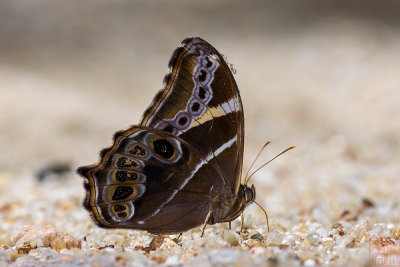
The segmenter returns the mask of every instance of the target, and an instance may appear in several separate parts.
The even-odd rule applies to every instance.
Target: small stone
[[[309,246],[311,245],[311,241],[307,238],[305,238],[304,241],[304,245],[308,247]]]
[[[251,239],[252,240],[249,240],[245,243],[250,247],[248,248],[259,247],[265,247],[265,245],[261,242],[259,240],[255,240]]]
[[[317,246],[320,240],[318,233],[314,233],[316,232],[312,233],[311,233],[307,235],[307,239],[309,240],[311,244],[315,246],[316,244]]]
[[[236,246],[238,243],[240,239],[240,236],[238,234],[231,230],[224,230],[222,234],[222,236],[223,240],[230,244],[232,246]]]
[[[316,264],[315,260],[309,259],[308,259],[304,262],[304,266],[315,266]]]
[[[179,258],[175,256],[171,257],[170,257],[165,261],[165,265],[170,266],[174,265],[173,266],[179,265],[180,261],[179,263]]]
[[[11,239],[11,244],[16,246],[19,250],[25,251],[29,251],[31,249],[41,247],[50,247],[58,251],[59,251],[65,248],[70,249],[74,247],[81,248],[81,240],[74,237],[67,233],[58,231],[54,228],[50,226],[42,227],[44,226],[38,226],[33,225],[29,226],[25,226],[20,228],[12,234]]]
[[[189,252],[190,253],[185,253],[180,256],[180,261],[181,261],[183,262],[188,260],[194,257],[195,256],[194,254]]]
[[[164,244],[165,244],[169,247],[167,248],[172,248],[176,246],[177,244],[178,243],[174,242],[175,241],[169,238],[164,238]]]
[[[9,245],[11,243],[10,236],[7,234],[4,234],[0,235],[0,243],[2,246]]]
[[[308,229],[307,225],[306,225],[302,223],[302,224],[299,225],[297,229],[300,233],[306,233]]]
[[[276,231],[271,231],[268,235],[266,240],[267,244],[278,244],[282,243],[283,238],[283,234],[280,233]]]
[[[166,258],[161,255],[154,254],[150,254],[149,259],[153,261],[155,261],[159,264],[161,264],[165,262],[166,260]]]
[[[374,201],[373,203],[370,199],[366,198],[363,198],[362,201],[363,206],[366,208],[373,207],[375,206]]]
[[[393,238],[396,238],[394,239],[399,240],[400,238],[400,228],[393,228],[392,233]]]
[[[263,236],[259,233],[255,234],[254,234],[249,238],[251,239],[255,239],[261,242],[263,242],[264,239]]]
[[[316,231],[319,236],[323,238],[326,238],[328,236],[328,232],[323,228],[318,228],[320,229],[316,229],[318,230]]]
[[[25,256],[25,254],[21,254],[17,253],[15,254],[11,254],[10,256],[10,260],[13,261],[14,261],[20,257],[21,257]]]
[[[145,251],[148,253],[157,249],[160,248],[163,243],[164,239],[164,237],[160,235],[155,235],[150,243],[148,247],[144,248],[144,252]]]
[[[259,256],[265,254],[266,254],[266,252],[264,248],[260,247],[253,247],[252,249],[251,247],[250,253],[255,256]]]

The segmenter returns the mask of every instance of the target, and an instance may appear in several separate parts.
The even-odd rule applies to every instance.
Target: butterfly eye
[[[167,159],[171,158],[174,154],[175,152],[175,150],[172,144],[171,144],[167,141],[163,139],[160,139],[153,141],[154,150],[157,154],[166,159]]]
[[[247,187],[244,189],[245,197],[245,202],[248,203],[253,202],[255,198],[255,189],[253,185],[251,188]]]

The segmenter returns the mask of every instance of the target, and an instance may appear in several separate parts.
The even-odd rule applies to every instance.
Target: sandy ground
[[[248,2],[214,1],[189,2],[183,1],[37,1],[0,1],[0,191],[0,266],[77,265],[115,266],[168,265],[210,266],[215,265],[307,265],[374,265],[379,258],[387,266],[394,258],[400,264],[399,238],[400,234],[399,190],[400,130],[400,45],[400,4],[393,1],[350,1],[252,1]],[[73,172],[78,166],[97,162],[100,149],[109,145],[114,132],[138,122],[161,84],[170,55],[180,41],[189,36],[200,36],[214,45],[237,70],[235,77],[241,92],[246,118],[245,171],[259,149],[267,139],[273,142],[260,159],[258,164],[265,162],[288,146],[297,145],[296,149],[280,157],[254,176],[258,202],[268,211],[271,229],[268,233],[263,213],[255,205],[246,209],[244,241],[238,235],[239,221],[235,221],[229,231],[224,223],[208,227],[202,239],[198,228],[188,231],[177,240],[175,236],[166,236],[159,247],[149,245],[153,237],[145,232],[122,230],[104,230],[95,226],[80,205],[83,195],[82,180]],[[57,164],[67,170],[61,174],[43,174],[43,170]]]

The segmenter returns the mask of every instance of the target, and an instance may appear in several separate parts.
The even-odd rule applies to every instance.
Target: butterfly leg
[[[182,233],[178,233],[180,234],[175,238],[172,240],[176,243],[180,242],[179,241],[179,239],[183,234],[183,232],[180,232]]]
[[[144,252],[145,251],[148,253],[157,249],[160,248],[163,243],[164,239],[164,236],[159,234],[155,235],[153,235],[153,238],[148,247],[144,248]]]
[[[229,230],[231,230],[231,221],[228,222]]]
[[[241,241],[243,241],[243,232],[244,220],[243,211],[241,214],[241,218],[240,233]]]
[[[212,213],[211,209],[208,213],[204,223],[202,229],[201,237],[203,237],[204,233],[204,231],[209,220],[212,214]]]

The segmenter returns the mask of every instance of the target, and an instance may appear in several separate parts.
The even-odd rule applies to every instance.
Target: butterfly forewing
[[[154,100],[154,102],[145,113],[141,125],[155,128],[173,133],[189,143],[202,155],[208,160],[210,165],[219,173],[219,177],[224,180],[225,184],[236,193],[240,183],[244,132],[242,104],[237,86],[229,68],[220,53],[208,43],[200,38],[191,38],[183,41],[182,46],[175,51],[170,62],[171,73],[166,76],[166,86]]]

